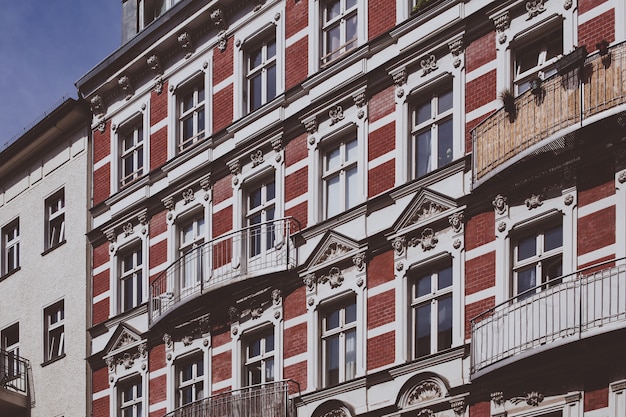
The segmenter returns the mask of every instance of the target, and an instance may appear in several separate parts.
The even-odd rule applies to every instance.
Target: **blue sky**
[[[121,42],[121,0],[18,0],[20,1],[4,1],[0,21],[0,148],[56,104],[65,96],[77,98],[77,91],[74,84],[78,79],[119,47]]]

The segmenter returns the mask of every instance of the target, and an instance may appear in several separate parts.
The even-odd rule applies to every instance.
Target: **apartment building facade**
[[[626,31],[626,3],[616,0],[417,0],[155,1],[123,2],[125,44],[76,83],[82,96],[91,104],[93,148],[90,243],[92,247],[90,348],[89,352],[91,412],[94,417],[211,415],[328,417],[333,416],[624,416],[626,368],[620,352],[626,338],[625,219]]]
[[[86,302],[88,249],[85,233],[88,226],[88,158],[90,111],[85,103],[72,99],[65,99],[0,152],[0,194],[1,260],[0,291],[2,298],[0,305],[0,415],[17,417],[84,416],[88,408],[85,372],[87,312],[91,310]]]

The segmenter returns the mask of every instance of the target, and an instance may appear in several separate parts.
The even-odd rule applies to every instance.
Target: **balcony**
[[[7,352],[2,350],[0,353],[0,415],[11,415],[18,416],[30,409],[28,378],[29,362],[12,352]]]
[[[213,291],[219,287],[250,278],[289,270],[297,264],[295,246],[292,241],[291,232],[299,228],[297,221],[291,218],[284,218],[250,226],[243,229],[220,236],[193,249],[178,259],[152,281],[149,286],[149,315],[151,326],[178,307],[203,294]]]
[[[562,138],[582,127],[590,125],[597,121],[626,109],[626,61],[626,44],[620,44],[604,50],[602,54],[591,55],[584,60],[584,70],[579,70],[578,64],[568,71],[545,80],[538,89],[527,91],[514,99],[514,110],[502,108],[491,115],[472,130],[473,146],[473,180],[475,186],[527,156],[546,147],[564,147]]]
[[[471,376],[476,377],[523,358],[532,355],[583,339],[626,327],[626,265],[607,267],[608,263],[603,263],[551,281],[531,289],[488,310],[471,320]]]
[[[226,417],[230,416],[247,417],[296,417],[294,400],[289,398],[289,388],[291,384],[297,389],[297,384],[292,381],[279,381],[273,383],[248,387],[215,395],[186,405],[167,414],[163,417]]]

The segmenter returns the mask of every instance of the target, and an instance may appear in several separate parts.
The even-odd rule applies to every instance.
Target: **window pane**
[[[256,75],[250,79],[250,110],[256,110],[261,106],[262,102],[262,79],[260,74]]]
[[[425,275],[427,276],[420,277],[417,281],[415,289],[415,297],[419,297],[430,294],[431,292],[431,275]]]
[[[438,167],[442,167],[452,162],[453,158],[453,123],[451,119],[440,124],[438,128]]]
[[[346,196],[345,194],[346,201],[346,205],[345,209],[353,207],[357,204],[358,200],[358,181],[357,170],[356,166],[346,171]]]
[[[339,335],[327,338],[325,343],[326,347],[326,386],[336,385],[339,381]]]
[[[352,330],[348,332],[347,331],[345,336],[346,340],[346,344],[345,365],[345,380],[349,380],[354,378],[356,374],[356,330]]]
[[[262,204],[261,192],[262,192],[260,187],[253,190],[252,191],[249,196],[249,209],[252,209],[258,207]]]
[[[340,208],[341,201],[340,200],[340,187],[339,176],[337,175],[326,180],[326,217],[331,217],[337,214],[341,211]]]
[[[451,347],[452,343],[452,296],[448,296],[438,300],[438,336],[437,347],[438,351]]]
[[[517,261],[527,259],[536,255],[536,236],[532,235],[534,236],[527,237],[519,241],[518,246],[518,250]]]
[[[438,272],[438,289],[443,289],[451,286],[452,284],[452,269],[453,268],[450,267],[443,269]]]
[[[345,307],[345,323],[351,323],[356,322],[356,304],[354,303]]]
[[[341,12],[340,0],[332,0],[327,2],[325,7],[326,13],[326,21],[328,21],[339,16]]]
[[[332,150],[326,154],[326,170],[333,170],[337,168],[341,165],[341,158],[340,149],[338,146],[337,148]]]
[[[544,250],[547,251],[561,247],[563,243],[562,236],[562,227],[563,226],[559,225],[555,227],[547,230],[544,235]]]
[[[418,307],[415,311],[415,351],[416,357],[419,357],[430,354],[430,337],[431,315],[431,309],[429,304]]]
[[[266,185],[266,201],[270,201],[274,199],[275,197],[275,183],[273,180]]]
[[[348,43],[353,40],[357,39],[357,15],[355,14],[351,16],[346,20],[346,43]],[[350,45],[350,49],[351,48],[357,45]]]
[[[269,359],[265,361],[265,382],[270,382],[274,381],[274,361],[273,359]]]
[[[269,101],[276,97],[276,66],[272,65],[267,68],[267,97],[266,101]]]
[[[249,69],[253,69],[261,65],[262,63],[262,50],[263,49],[259,48],[250,53],[250,60]]]
[[[450,90],[439,95],[438,100],[438,114],[444,113],[446,111],[452,109],[453,105],[453,97],[452,90]]]
[[[267,336],[265,340],[266,342],[265,349],[265,353],[272,352],[274,349],[274,336],[275,335],[271,334]]]
[[[338,50],[341,44],[340,37],[340,27],[337,25],[328,30],[327,32],[326,49],[326,53],[330,53]],[[338,55],[338,53],[332,55],[328,57],[329,60],[332,59]]]
[[[518,271],[517,276],[517,293],[519,294],[536,286],[537,285],[536,278],[536,270],[534,266],[533,267],[525,270]],[[524,298],[533,294],[530,293],[526,295],[525,294]]]
[[[257,339],[250,343],[249,350],[249,357],[255,357],[260,355],[261,353],[261,339]]]
[[[357,159],[358,155],[358,147],[357,140],[355,139],[350,141],[345,144],[346,151],[346,161],[353,161]]]
[[[192,117],[188,117],[182,121],[182,126],[183,130],[182,135],[182,139],[185,140],[190,139],[194,134],[193,118]]]
[[[417,140],[416,149],[417,153],[416,157],[417,167],[417,178],[424,175],[431,171],[431,167],[430,163],[431,159],[431,134],[430,130],[424,132],[417,135]]]
[[[418,106],[416,114],[417,119],[416,120],[416,124],[418,125],[427,121],[430,121],[432,118],[431,108],[431,104],[429,100],[428,102],[424,103],[419,106]]]
[[[340,326],[340,310],[335,310],[327,314],[326,319],[326,325],[325,330],[329,330],[337,328]]]
[[[276,43],[274,39],[271,40],[267,42],[267,57],[268,59],[274,57],[276,54]]]

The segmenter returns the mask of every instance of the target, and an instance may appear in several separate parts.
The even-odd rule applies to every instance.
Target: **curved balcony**
[[[482,313],[471,320],[471,374],[475,377],[532,355],[586,338],[626,327],[626,265],[607,266],[617,261],[613,260],[596,265],[566,276],[560,277],[524,292]]]
[[[0,415],[13,415],[18,416],[30,409],[28,378],[29,362],[25,359],[12,352],[0,350]]]
[[[542,82],[537,89],[527,91],[514,99],[514,108],[502,108],[488,117],[472,130],[473,150],[473,179],[475,186],[518,161],[548,145],[556,148],[564,146],[563,138],[568,134],[608,116],[626,110],[626,44],[620,44],[588,57],[582,62],[584,70],[579,70],[580,65],[573,65],[573,69],[565,70]],[[565,64],[577,51],[562,58],[557,64]]]
[[[164,417],[234,416],[243,417],[296,417],[294,400],[289,398],[289,391],[290,385],[299,391],[296,383],[292,381],[278,381],[271,383],[248,387],[218,394],[186,405],[168,413]]]
[[[220,236],[193,249],[178,259],[152,281],[149,286],[149,311],[150,325],[152,325],[179,306],[199,296],[222,286],[256,276],[264,275],[288,270],[297,265],[295,246],[290,233],[300,226],[294,218],[284,218],[251,226]]]

